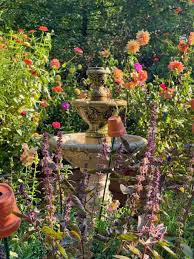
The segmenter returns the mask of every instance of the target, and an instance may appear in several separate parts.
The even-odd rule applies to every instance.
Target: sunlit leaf
[[[156,250],[151,250],[150,248],[150,250],[152,253],[154,258],[157,259],[163,259],[163,256],[162,258]]]
[[[171,255],[175,258],[178,258],[176,254],[167,246],[163,245],[160,246],[165,250]]]
[[[136,241],[138,238],[138,236],[133,233],[127,233],[125,234],[121,234],[119,237],[119,239],[129,241]]]
[[[141,252],[135,247],[131,245],[127,245],[128,249],[134,254],[140,256],[141,254]]]
[[[60,240],[65,237],[65,233],[63,232],[57,232],[55,231],[51,228],[47,226],[44,226],[42,229],[42,231],[45,235],[55,239],[58,240]]]
[[[180,187],[179,190],[183,193],[185,193],[185,191],[184,187]]]
[[[10,251],[10,256],[13,258],[18,258],[18,254],[12,251]]]
[[[68,259],[68,257],[65,249],[58,243],[57,242],[57,246],[60,253],[65,259]]]
[[[81,237],[79,233],[76,231],[72,230],[73,231],[70,231],[71,238],[72,237],[77,240],[80,241],[81,241]]]

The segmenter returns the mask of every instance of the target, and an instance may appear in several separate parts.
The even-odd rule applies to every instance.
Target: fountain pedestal
[[[80,133],[64,134],[62,140],[62,147],[63,157],[74,167],[78,167],[82,171],[86,169],[90,175],[87,191],[87,198],[90,206],[94,200],[102,198],[105,184],[106,174],[101,174],[99,178],[100,169],[99,167],[98,154],[101,153],[103,145],[104,137],[110,147],[111,143],[111,139],[108,135],[108,118],[116,114],[128,104],[125,100],[117,100],[111,99],[111,93],[105,86],[107,77],[109,72],[103,68],[89,68],[87,72],[88,76],[91,81],[91,85],[92,91],[89,99],[78,99],[71,102],[76,108],[79,114],[89,126],[87,133]],[[147,142],[145,139],[139,136],[129,135],[126,134],[123,138],[128,144],[130,152],[137,151],[146,146]],[[114,151],[121,147],[121,140],[117,137],[114,146]],[[110,197],[109,189],[109,185],[108,183],[105,199],[106,202]],[[57,141],[57,137],[53,137],[51,140],[51,145],[56,146]]]

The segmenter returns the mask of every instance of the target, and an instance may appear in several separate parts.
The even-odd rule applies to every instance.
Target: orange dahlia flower
[[[141,46],[147,45],[148,44],[150,39],[150,35],[148,31],[142,31],[144,30],[140,31],[136,34],[136,38],[138,42],[140,45]]]
[[[138,41],[134,40],[130,40],[127,45],[128,52],[134,54],[138,52],[140,48],[140,45]]]
[[[188,40],[189,45],[194,45],[194,32],[190,32],[190,34]]]
[[[148,77],[147,71],[143,70],[141,70],[138,74],[138,81],[140,81],[142,83],[146,81]]]
[[[115,68],[113,71],[113,76],[115,80],[118,79],[122,79],[123,77],[123,71],[121,69]]]
[[[178,48],[181,52],[186,53],[187,52],[189,47],[187,43],[183,40],[180,40],[179,45],[178,43]]]
[[[131,75],[133,79],[133,81],[137,83],[137,84],[141,84],[145,82],[147,80],[148,76],[147,71],[143,70],[142,70],[138,72],[133,72]]]
[[[183,72],[184,68],[184,67],[183,63],[175,60],[173,61],[171,61],[168,66],[168,68],[170,71],[174,71],[178,73],[179,73]]]
[[[138,82],[133,80],[134,81],[129,82],[125,84],[125,88],[130,89],[134,89],[137,85],[138,87]]]

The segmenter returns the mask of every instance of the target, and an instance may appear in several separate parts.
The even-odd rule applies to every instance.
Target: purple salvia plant
[[[86,164],[84,167],[83,171],[82,172],[82,177],[80,181],[79,188],[78,198],[79,198],[83,205],[84,204],[86,203],[86,197],[87,195],[85,191],[88,187],[89,179],[89,174],[87,168],[88,165]]]
[[[54,200],[53,193],[54,193],[52,184],[53,180],[52,171],[50,167],[49,166],[49,162],[51,159],[49,153],[49,136],[47,132],[45,132],[43,136],[43,147],[42,151],[43,159],[43,165],[42,170],[44,175],[44,179],[43,181],[45,193],[47,213],[46,219],[52,226],[55,219],[54,213],[55,211],[55,207],[53,203],[53,198]]]
[[[160,184],[161,176],[157,161],[155,157],[156,145],[157,121],[157,107],[155,103],[151,105],[151,115],[150,126],[148,134],[148,143],[147,150],[145,154],[144,158],[140,166],[140,175],[137,176],[137,183],[135,186],[135,192],[133,196],[133,201],[132,205],[134,210],[138,200],[139,202],[141,192],[144,190],[146,191],[147,202],[144,208],[145,212],[144,223],[139,230],[141,236],[145,237],[150,239],[152,243],[156,242],[159,240],[163,239],[166,229],[163,224],[155,225],[158,220],[157,215],[160,209],[160,196],[161,188]],[[146,182],[145,188],[142,184]]]
[[[64,217],[62,222],[61,223],[63,229],[65,229],[70,221],[70,216],[72,205],[72,199],[70,194],[66,199],[64,213]]]
[[[63,136],[61,131],[60,130],[57,134],[57,144],[55,154],[55,160],[57,165],[59,165],[62,158],[62,138]]]
[[[102,148],[101,151],[98,155],[98,168],[101,169],[107,169],[108,165],[109,158],[110,154],[110,147],[109,147],[107,142],[106,139],[104,139],[102,144]]]
[[[135,213],[139,204],[141,196],[141,193],[144,189],[143,183],[145,183],[148,172],[150,172],[152,164],[153,164],[153,159],[156,147],[155,140],[156,142],[156,135],[157,127],[156,129],[157,121],[157,107],[155,103],[154,102],[151,106],[151,112],[150,127],[148,133],[148,140],[147,149],[145,153],[144,157],[140,165],[140,169],[139,170],[140,174],[136,177],[137,182],[135,186],[134,187],[134,192],[132,196],[131,204],[132,208],[131,208],[133,213]]]

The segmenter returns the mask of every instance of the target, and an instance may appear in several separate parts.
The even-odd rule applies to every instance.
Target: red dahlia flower
[[[45,26],[40,26],[39,25],[38,30],[45,32],[49,31],[47,27]]]
[[[61,127],[61,126],[60,122],[57,121],[52,123],[53,128],[58,129],[62,128]]]
[[[25,64],[30,66],[33,65],[33,61],[30,59],[24,59],[24,62]]]
[[[63,91],[63,88],[60,86],[54,86],[56,87],[52,87],[52,91],[54,92],[58,92],[58,93]]]
[[[83,50],[81,48],[77,47],[73,49],[75,50],[74,51],[76,54],[83,55]]]

